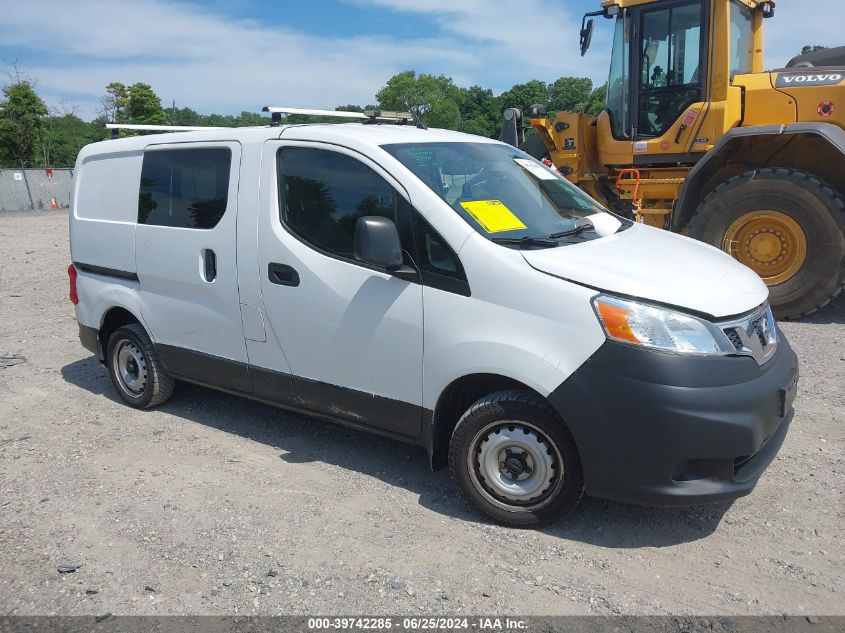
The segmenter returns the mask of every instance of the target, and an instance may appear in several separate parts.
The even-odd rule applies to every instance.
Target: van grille
[[[731,343],[737,351],[742,351],[743,347],[742,342],[738,334],[734,329],[730,329],[723,330]]]
[[[719,326],[735,351],[740,354],[752,356],[761,366],[773,355],[777,345],[777,332],[773,316],[768,306],[764,305],[754,313],[742,319],[728,323],[721,323]]]
[[[765,316],[764,316],[752,322],[752,326],[762,346],[764,347],[769,344],[770,340],[769,339],[770,335],[768,331],[770,325],[767,324],[764,328],[764,322]]]

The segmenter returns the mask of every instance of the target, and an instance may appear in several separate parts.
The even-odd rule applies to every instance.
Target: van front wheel
[[[583,492],[583,479],[579,457],[574,441],[559,416],[545,400],[524,391],[509,390],[494,393],[479,400],[461,417],[453,432],[449,449],[449,463],[452,476],[464,495],[478,510],[498,523],[506,526],[524,528],[537,527],[554,522],[576,506]]]
[[[167,400],[173,392],[175,381],[172,377],[165,373],[151,340],[141,325],[134,323],[116,329],[109,338],[107,349],[107,361],[111,379],[120,397],[130,406],[140,409],[151,408]]]

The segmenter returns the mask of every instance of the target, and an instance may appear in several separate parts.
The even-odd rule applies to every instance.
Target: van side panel
[[[129,151],[85,156],[77,167],[76,182],[70,226],[71,255],[74,262],[103,269],[135,274],[135,235],[141,167],[143,155],[141,151]]]
[[[277,193],[268,187],[266,191],[260,180],[263,159],[275,164],[275,153],[270,151],[263,155],[264,144],[253,143],[244,146],[241,158],[241,178],[238,197],[237,240],[237,262],[240,305],[249,362],[254,368],[261,368],[286,375],[291,373],[290,366],[281,347],[269,326],[261,292],[258,241],[259,213],[263,205],[272,205]],[[259,371],[251,370],[257,391],[261,391],[261,385],[267,381]],[[286,385],[290,385],[289,376],[281,379]],[[267,387],[264,391],[277,391],[276,387]],[[266,200],[262,199],[262,193],[268,196]]]
[[[105,315],[111,308],[118,307],[126,309],[149,331],[141,316],[139,289],[139,282],[114,277],[78,271],[77,290],[80,301],[75,307],[77,321],[82,325],[98,330],[101,328]]]
[[[445,388],[456,379],[473,374],[495,374],[522,382],[545,398],[591,356],[606,340],[590,302],[596,291],[534,270],[527,266],[521,252],[494,244],[479,235],[472,235],[458,253],[469,280],[472,296],[467,297],[426,286],[424,293],[425,354],[423,407],[433,410]]]
[[[240,162],[240,143],[223,140],[210,143],[158,143],[147,147],[146,157],[176,156],[172,160],[178,165],[184,151],[195,152],[228,150],[228,174],[224,212],[208,228],[166,225],[159,220],[138,224],[135,235],[137,270],[140,281],[141,313],[149,327],[148,332],[158,346],[167,346],[167,350],[160,350],[166,369],[177,376],[213,384],[229,385],[227,372],[220,369],[222,361],[236,361],[231,373],[241,375],[235,385],[240,390],[249,390],[246,366],[247,359],[239,304],[236,259],[236,220],[238,212],[237,198]],[[178,218],[177,204],[173,203],[173,215]],[[207,193],[209,184],[204,182],[205,189],[197,189]],[[183,175],[193,187],[196,182]]]

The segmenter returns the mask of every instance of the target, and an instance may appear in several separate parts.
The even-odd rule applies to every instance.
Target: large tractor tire
[[[828,304],[845,286],[845,201],[839,193],[820,179],[803,171],[785,168],[767,168],[749,171],[731,178],[712,191],[699,206],[690,224],[690,236],[722,249],[759,274],[769,287],[771,305],[776,316],[783,319],[796,318],[809,314]]]

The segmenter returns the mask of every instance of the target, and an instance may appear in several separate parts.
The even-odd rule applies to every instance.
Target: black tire
[[[574,440],[559,416],[549,403],[537,396],[523,391],[509,390],[493,393],[478,400],[463,414],[452,433],[448,458],[451,475],[466,499],[482,513],[501,525],[518,528],[536,528],[556,521],[573,509],[583,495],[583,478],[580,460]],[[485,479],[480,461],[484,451],[489,450],[488,455],[496,464],[504,452],[511,456],[506,433],[512,433],[518,440],[522,437],[535,448],[545,448],[549,459],[558,465],[550,469],[546,466],[535,467],[527,452],[521,453],[522,465],[528,467],[516,476],[525,476],[527,481],[538,474],[535,496],[519,500],[501,496],[495,487]],[[502,472],[500,481],[513,484],[512,476]],[[491,441],[500,443],[485,450],[482,446]]]
[[[776,211],[788,216],[800,226],[806,240],[806,256],[802,265],[791,277],[781,282],[769,285],[770,301],[776,316],[783,319],[805,316],[828,304],[845,287],[845,201],[839,193],[820,179],[802,171],[785,168],[766,168],[747,172],[731,178],[712,191],[699,206],[690,224],[690,236],[721,249],[728,231],[733,223],[745,214],[763,210]]]
[[[110,376],[119,396],[130,406],[140,409],[147,409],[161,404],[172,395],[176,381],[162,369],[162,364],[150,339],[141,324],[134,323],[117,328],[109,337],[106,358]],[[129,372],[131,380],[124,377],[120,370],[122,366]]]

